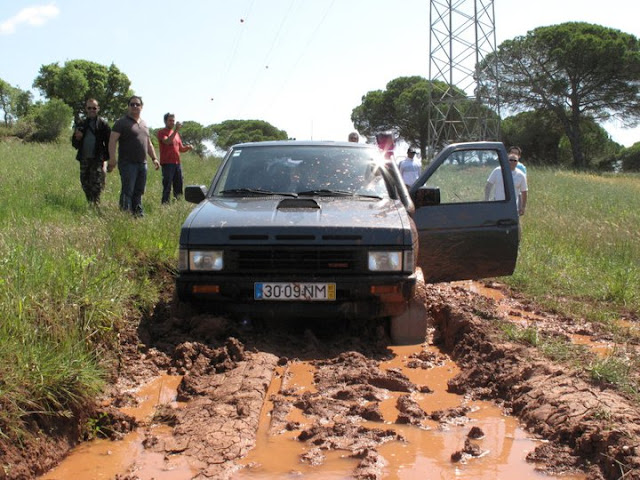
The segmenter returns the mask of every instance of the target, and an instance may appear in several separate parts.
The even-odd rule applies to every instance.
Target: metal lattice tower
[[[495,18],[493,0],[430,0],[430,47],[429,80],[446,84],[445,91],[434,89],[429,99],[429,146],[432,153],[440,149],[447,144],[461,141],[496,140],[500,139],[500,105],[498,96],[494,94],[492,98],[488,98],[486,83],[493,83],[488,90],[498,92],[496,55],[491,56],[495,61],[490,64],[484,62],[487,56],[496,52]],[[465,95],[455,95],[461,89]]]

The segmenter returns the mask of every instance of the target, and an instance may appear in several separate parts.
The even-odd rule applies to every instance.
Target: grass
[[[151,310],[163,287],[155,272],[175,269],[180,225],[193,206],[184,201],[161,206],[161,173],[150,169],[146,193],[143,198],[146,216],[140,220],[118,211],[119,179],[117,172],[109,174],[100,209],[89,207],[79,184],[79,169],[74,152],[68,144],[42,145],[0,140],[0,369],[0,436],[18,442],[26,433],[24,425],[36,414],[43,416],[69,416],[94,398],[103,387],[117,353],[117,336],[125,319],[137,318],[131,312]],[[541,304],[569,315],[599,321],[622,339],[627,333],[616,321],[620,318],[637,319],[640,294],[640,177],[628,176],[600,176],[529,168],[530,198],[516,273],[504,281]],[[189,154],[183,156],[186,184],[208,184],[218,164],[217,160],[202,160]],[[624,365],[638,366],[636,359],[623,364],[594,362],[584,367],[595,378],[628,386]],[[541,342],[558,359],[572,357],[561,345]],[[524,332],[524,341],[541,344],[537,331]]]
[[[158,267],[171,270],[175,267],[179,227],[193,205],[182,202],[160,206],[161,174],[151,170],[143,202],[148,216],[137,220],[118,210],[119,178],[117,171],[109,175],[100,209],[89,207],[80,186],[78,165],[72,148],[65,144],[43,145],[0,141],[0,244],[0,436],[19,441],[25,433],[23,424],[35,414],[42,416],[68,416],[94,398],[101,389],[116,353],[118,331],[132,310],[150,310],[163,286],[154,281],[152,274]],[[186,182],[209,184],[218,162],[185,155],[184,162]]]
[[[631,175],[605,176],[546,169],[532,169],[529,173],[529,202],[526,215],[523,219],[523,234],[517,267],[513,276],[503,280],[541,304],[566,314],[605,324],[613,324],[620,318],[637,316],[640,304],[640,177]]]
[[[585,360],[584,353],[557,340],[542,340],[531,332],[506,332],[509,338],[535,345],[547,356],[555,360],[568,362],[583,369],[593,381],[612,385],[638,398],[640,383],[637,373],[640,362],[638,347],[640,336],[638,321],[640,308],[640,175],[598,175],[550,169],[530,168],[528,173],[529,201],[526,216],[522,217],[523,233],[516,270],[513,276],[500,279],[541,306],[580,321],[594,322],[620,346],[603,358],[592,355],[591,360]]]

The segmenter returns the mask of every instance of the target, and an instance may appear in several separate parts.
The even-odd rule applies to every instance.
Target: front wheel
[[[410,345],[419,344],[426,341],[428,319],[426,303],[426,289],[423,275],[421,269],[417,270],[417,281],[414,296],[409,300],[407,308],[402,314],[390,317],[390,334],[393,345]]]

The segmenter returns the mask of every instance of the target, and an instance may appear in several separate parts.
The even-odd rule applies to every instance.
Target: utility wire
[[[271,97],[272,100],[266,108],[266,111],[270,111],[274,102],[286,86],[292,77],[292,74],[295,70],[311,44],[320,28],[326,19],[336,0],[333,0],[328,6],[314,29],[305,46],[289,71],[281,85]],[[260,116],[264,116],[264,112],[263,114]]]

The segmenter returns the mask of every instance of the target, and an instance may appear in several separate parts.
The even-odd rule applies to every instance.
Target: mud
[[[504,341],[497,319],[510,317],[535,323],[540,331],[570,340],[569,334],[597,336],[594,328],[571,319],[558,317],[501,292],[491,298],[463,285],[439,285],[422,290],[430,325],[429,345],[417,346],[397,368],[384,321],[345,325],[337,322],[231,322],[177,306],[169,296],[147,317],[121,333],[122,345],[119,369],[108,394],[76,419],[99,418],[104,424],[98,430],[116,441],[126,435],[143,435],[141,460],[108,478],[123,480],[237,479],[248,478],[259,465],[249,459],[262,428],[269,439],[284,435],[301,448],[297,461],[307,469],[339,461],[343,472],[333,478],[379,479],[389,477],[389,446],[415,444],[414,437],[432,431],[463,430],[465,439],[447,453],[452,468],[482,459],[489,451],[482,442],[486,432],[472,423],[472,402],[489,401],[519,418],[530,434],[542,439],[527,457],[536,471],[592,479],[640,479],[640,411],[636,402],[605,386],[593,384],[567,367],[553,364],[531,347]],[[71,422],[59,425],[34,425],[41,433],[38,441],[24,447],[0,442],[1,479],[33,479],[50,469],[81,439],[81,430]],[[152,412],[139,413],[132,390],[161,375],[171,375],[179,381],[175,400],[164,402]],[[454,359],[456,366],[446,387],[450,395],[463,395],[464,404],[433,399],[433,392],[442,388],[424,375]],[[146,472],[143,458],[153,459],[155,473]],[[268,425],[261,427],[265,407],[269,409]],[[52,469],[45,479],[65,478]],[[295,463],[289,473],[299,475],[302,468]]]

